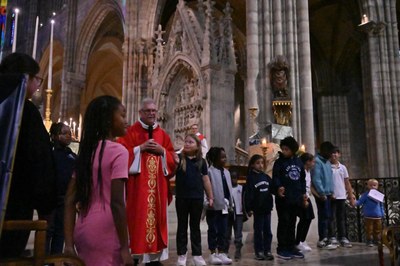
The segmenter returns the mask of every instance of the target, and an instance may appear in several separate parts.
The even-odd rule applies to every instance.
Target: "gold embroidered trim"
[[[149,247],[153,244],[156,238],[156,199],[156,193],[157,181],[156,181],[158,165],[158,159],[156,156],[150,155],[147,160],[146,165],[149,174],[148,178],[148,195],[147,199],[148,205],[147,209],[146,230],[146,240]]]

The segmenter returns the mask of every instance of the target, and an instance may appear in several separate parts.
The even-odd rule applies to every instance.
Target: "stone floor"
[[[243,239],[244,245],[242,249],[242,259],[238,261],[234,261],[232,265],[238,265],[242,266],[246,265],[307,265],[312,266],[316,265],[343,266],[347,265],[352,266],[365,265],[363,266],[379,265],[378,254],[377,247],[368,247],[363,243],[353,243],[353,248],[339,248],[335,250],[320,250],[316,248],[316,243],[318,239],[317,230],[317,219],[313,220],[307,240],[307,243],[314,249],[310,252],[306,253],[304,259],[295,259],[287,261],[280,259],[276,257],[276,231],[277,221],[276,212],[272,211],[272,230],[274,235],[272,245],[272,252],[275,257],[275,261],[258,261],[254,259],[253,247],[252,240],[253,236],[252,231],[252,219],[245,222],[243,232]],[[176,233],[177,221],[174,201],[168,208],[169,216],[169,241],[170,239],[169,252],[170,258],[162,263],[166,266],[175,266],[177,257],[176,250]],[[205,221],[201,221],[203,255],[206,260],[208,260],[209,254],[207,247],[207,225]],[[389,258],[388,249],[384,248],[385,265],[390,265]],[[26,248],[31,249],[33,245],[33,234]],[[233,257],[234,249],[233,244],[230,250],[230,257]],[[188,256],[188,265],[193,265],[191,256]],[[190,254],[190,246],[188,254]]]

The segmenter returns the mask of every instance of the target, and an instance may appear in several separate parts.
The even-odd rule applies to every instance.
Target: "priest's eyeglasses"
[[[155,109],[142,109],[142,111],[146,114],[156,113],[159,111]]]

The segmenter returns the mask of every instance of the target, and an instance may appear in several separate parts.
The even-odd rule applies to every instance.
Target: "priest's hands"
[[[161,155],[164,154],[164,149],[161,145],[154,141],[154,139],[150,139],[140,145],[140,148],[141,152],[146,152],[157,155]]]

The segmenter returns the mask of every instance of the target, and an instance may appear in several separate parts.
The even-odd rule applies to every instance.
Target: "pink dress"
[[[111,193],[111,179],[127,179],[128,173],[128,152],[125,147],[120,144],[107,140],[105,146],[101,165],[102,173],[103,195],[100,195],[97,176],[99,164],[98,163],[99,153],[101,146],[100,141],[94,157],[92,173],[93,178],[92,199],[90,208],[86,216],[79,215],[75,225],[74,238],[77,251],[80,258],[84,261],[87,266],[108,266],[121,265],[122,261],[120,253],[120,245],[116,229],[114,223],[110,205]]]

